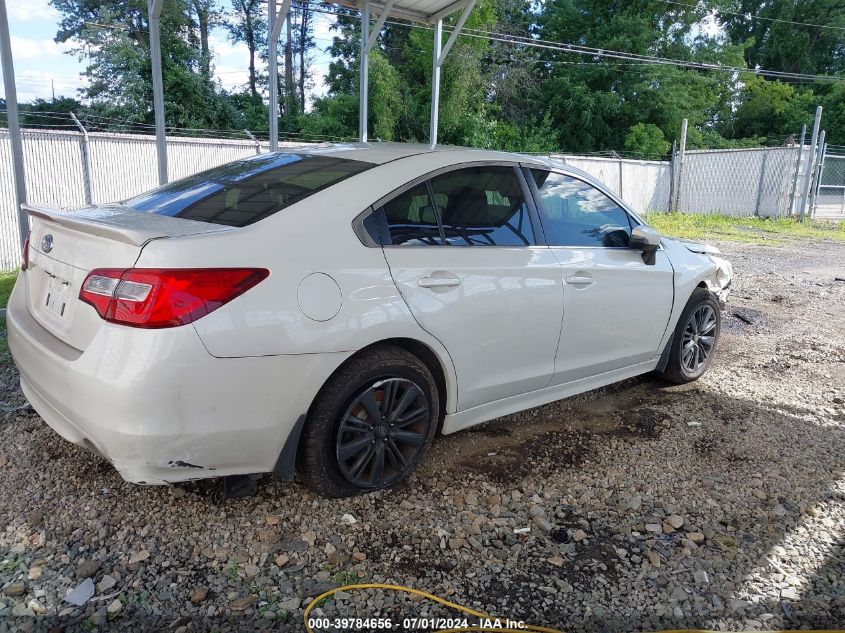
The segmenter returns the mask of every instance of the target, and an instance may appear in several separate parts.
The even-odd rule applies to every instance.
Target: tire
[[[697,380],[710,366],[716,350],[720,333],[721,317],[720,307],[716,299],[708,289],[698,287],[692,294],[678,321],[672,341],[667,365],[662,374],[668,380],[676,384],[683,384]],[[709,350],[706,341],[710,340]]]
[[[299,471],[304,484],[323,496],[335,498],[360,494],[394,486],[408,477],[432,443],[440,417],[440,402],[436,382],[430,370],[420,359],[403,349],[392,346],[379,346],[352,358],[339,368],[318,393],[304,427],[298,453]],[[389,402],[388,411],[383,411],[385,401]],[[382,468],[380,476],[378,467],[381,462]]]

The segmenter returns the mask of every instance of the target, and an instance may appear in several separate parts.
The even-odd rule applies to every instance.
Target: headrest
[[[483,226],[489,224],[488,204],[486,192],[476,187],[466,187],[461,190],[452,194],[449,198],[446,208],[443,212],[443,224],[451,226]]]

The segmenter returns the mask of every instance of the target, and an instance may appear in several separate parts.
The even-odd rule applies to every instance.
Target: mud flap
[[[255,496],[258,488],[257,484],[258,476],[250,474],[248,475],[234,475],[223,477],[223,494],[224,498],[241,498]]]
[[[661,373],[666,369],[671,351],[671,347],[675,337],[675,333],[673,332],[668,341],[663,351],[656,367],[654,371]]]
[[[275,464],[273,471],[279,478],[289,481],[293,480],[300,436],[307,416],[303,414],[296,421]]]

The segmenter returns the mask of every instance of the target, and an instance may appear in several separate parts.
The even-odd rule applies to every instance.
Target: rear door
[[[560,332],[562,309],[561,267],[553,254],[536,239],[534,210],[521,173],[511,165],[485,165],[457,169],[440,174],[409,189],[385,203],[379,211],[387,235],[384,250],[394,281],[419,324],[444,344],[454,362],[458,383],[458,410],[462,410],[548,385],[554,371],[554,357]]]
[[[559,384],[626,367],[650,360],[660,353],[659,345],[667,326],[674,299],[674,272],[666,253],[658,249],[653,266],[644,263],[641,251],[628,248],[631,229],[640,222],[608,195],[586,181],[563,173],[533,169],[529,173],[547,243],[562,265],[564,303],[563,322],[553,384]]]

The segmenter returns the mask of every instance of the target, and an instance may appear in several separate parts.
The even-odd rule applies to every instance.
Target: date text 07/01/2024
[[[333,629],[342,630],[388,630],[397,629],[406,630],[415,630],[422,631],[477,627],[483,629],[519,630],[528,628],[523,620],[512,620],[508,618],[478,618],[475,622],[467,618],[454,618],[410,617],[403,618],[401,623],[388,618],[322,618],[318,617],[308,619],[308,627],[314,630],[329,630]]]

